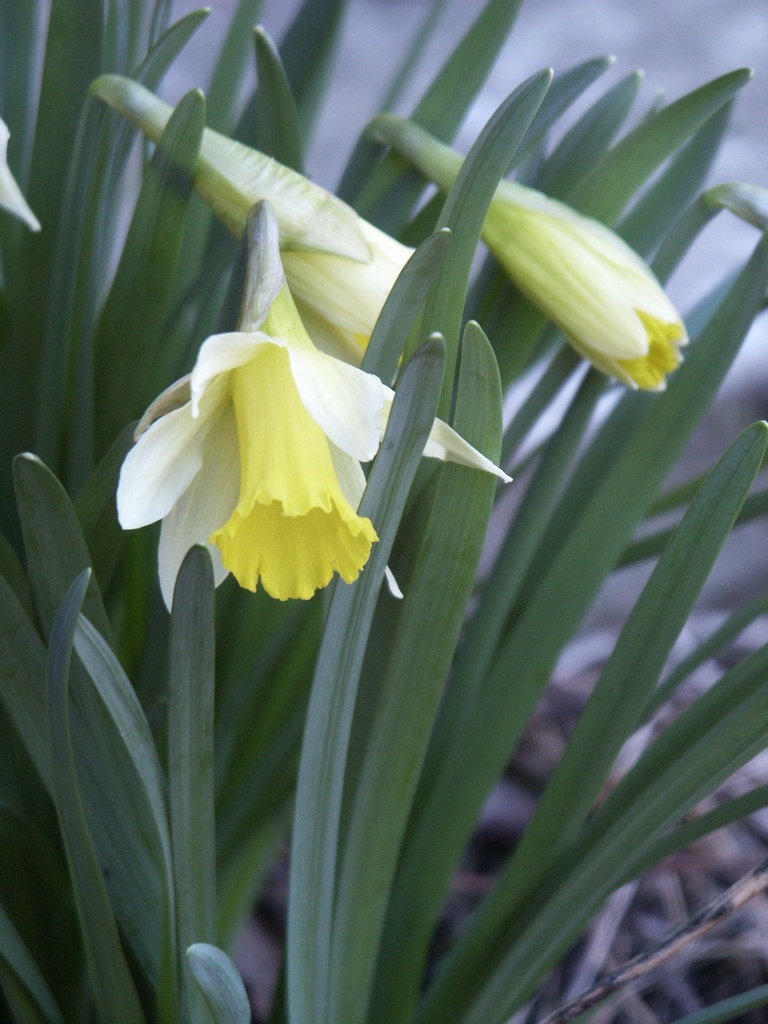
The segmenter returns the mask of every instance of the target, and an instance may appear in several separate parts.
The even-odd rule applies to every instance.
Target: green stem
[[[381,114],[368,125],[367,133],[376,140],[391,147],[412,162],[424,176],[435,182],[442,191],[449,192],[464,162],[464,157],[448,146],[435,139],[432,135],[415,123],[393,114]]]

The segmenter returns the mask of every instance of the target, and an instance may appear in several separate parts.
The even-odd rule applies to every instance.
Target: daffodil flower
[[[119,521],[128,530],[162,520],[158,572],[165,602],[170,607],[175,579],[185,552],[195,543],[207,544],[212,553],[217,586],[230,571],[244,588],[255,590],[259,582],[275,599],[308,598],[337,574],[348,583],[356,579],[378,537],[370,520],[356,513],[366,483],[361,465],[376,456],[395,394],[376,377],[318,350],[308,335],[291,296],[280,261],[277,225],[267,204],[259,204],[251,223],[251,255],[240,331],[212,336],[203,343],[190,377],[177,383],[155,402],[138,427],[138,441],[123,463],[117,497]],[[508,477],[444,423],[436,420],[424,453]]]
[[[508,180],[502,182],[497,190],[486,220],[483,236],[490,249],[521,290],[562,328],[575,349],[602,371],[631,386],[651,390],[663,390],[667,375],[681,363],[680,348],[689,341],[682,319],[646,263],[615,233],[594,219],[584,217],[566,205]]]
[[[633,387],[654,390],[664,389],[666,376],[681,363],[680,348],[689,341],[683,321],[647,264],[615,233],[602,224],[533,189],[503,179],[495,192],[483,229],[483,239],[519,289],[561,327],[575,349],[604,372]],[[413,123],[388,114],[375,120],[371,132],[403,154],[442,189],[448,191],[460,170],[463,158]]]
[[[199,194],[237,237],[242,234],[250,208],[260,200],[267,200],[275,210],[280,231],[280,246],[287,280],[301,316],[313,340],[324,351],[358,365],[388,293],[413,250],[359,217],[348,205],[302,175],[259,152],[205,128],[194,183]],[[149,139],[158,142],[173,109],[135,81],[116,75],[105,75],[91,85],[92,92],[137,126]]]
[[[8,165],[7,156],[7,151],[10,133],[6,124],[0,117],[0,206],[12,213],[23,221],[34,231],[40,231],[40,224],[25,199]]]

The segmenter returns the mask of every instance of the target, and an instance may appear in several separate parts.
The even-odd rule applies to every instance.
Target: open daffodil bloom
[[[330,582],[334,574],[351,583],[365,564],[377,535],[371,521],[356,512],[366,482],[361,465],[376,456],[395,394],[376,377],[316,349],[304,327],[286,283],[279,256],[277,223],[267,204],[260,204],[251,222],[252,249],[241,330],[208,338],[200,349],[192,374],[160,397],[140,424],[138,440],[123,464],[117,495],[120,524],[129,530],[162,519],[159,559],[161,590],[170,608],[174,582],[184,554],[195,543],[207,544],[213,556],[217,584],[231,571],[242,587],[255,590],[259,582],[275,599],[307,598]],[[445,424],[436,420],[425,453],[508,477]]]

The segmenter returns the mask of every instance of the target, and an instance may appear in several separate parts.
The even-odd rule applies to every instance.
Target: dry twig
[[[565,1002],[538,1024],[567,1024],[630,983],[649,972],[725,919],[768,886],[768,859],[766,859],[685,923],[672,931],[655,946],[631,959],[578,996]]]

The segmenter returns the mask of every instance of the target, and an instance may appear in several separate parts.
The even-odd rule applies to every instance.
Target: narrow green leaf
[[[423,303],[440,270],[450,244],[451,234],[449,229],[444,229],[428,237],[418,248],[401,272],[394,284],[380,313],[362,362],[362,369],[377,375],[385,382],[392,382],[410,330]]]
[[[310,135],[320,107],[340,31],[347,0],[304,0],[280,44],[280,55],[290,87],[291,94],[295,97],[304,136]]]
[[[438,413],[446,419],[451,405],[455,368],[466,292],[472,264],[486,214],[497,185],[542,101],[551,81],[551,72],[545,71],[528,79],[502,103],[487,124],[470,151],[446,200],[437,228],[450,228],[452,235],[452,243],[433,288],[428,295],[419,327],[420,337],[438,330],[446,338],[447,352],[446,371]]]
[[[432,0],[419,29],[413,37],[408,50],[399,68],[395,73],[391,84],[379,106],[384,111],[396,108],[402,92],[414,73],[448,5],[448,0]],[[381,146],[371,140],[363,133],[359,139],[347,164],[336,192],[339,197],[351,204],[369,178],[382,154]]]
[[[24,988],[33,1002],[32,1012],[36,1014],[29,1024],[38,1024],[38,1021],[47,1024],[65,1024],[65,1020],[53,996],[43,975],[1,904],[0,905],[0,960]]]
[[[559,426],[543,450],[538,467],[527,488],[514,521],[507,534],[491,574],[483,590],[479,606],[467,631],[466,641],[458,656],[441,723],[444,732],[434,738],[435,748],[440,744],[444,758],[450,758],[455,732],[463,729],[463,706],[483,699],[485,674],[491,669],[498,646],[513,613],[522,581],[561,493],[564,481],[584,436],[595,407],[605,388],[605,380],[596,370],[586,375]]]
[[[249,1024],[251,1017],[250,1007],[243,983],[233,963],[220,949],[205,943],[195,943],[186,951],[190,968],[203,996],[207,1002],[214,1024]]]
[[[209,16],[211,8],[201,8],[184,16],[162,33],[156,40],[133,76],[152,90],[159,85],[168,69],[197,30]],[[160,11],[160,2],[157,3],[156,12]]]
[[[177,370],[166,346],[161,350],[164,325],[169,311],[175,272],[181,256],[184,225],[205,122],[205,102],[200,92],[193,90],[186,95],[174,110],[147,170],[117,271],[100,319],[96,343],[96,377],[100,383],[97,391],[96,422],[98,447],[104,451],[132,419],[137,417],[155,394],[170,382],[157,377]],[[143,315],[135,317],[135,309],[141,309]]]
[[[150,47],[154,46],[155,44],[167,29],[170,20],[172,0],[154,0],[152,7],[152,12],[149,31],[149,37]]]
[[[537,876],[546,871],[546,862],[557,853],[583,821],[623,743],[639,723],[672,646],[689,615],[755,478],[768,444],[768,425],[758,422],[746,430],[713,469],[670,541],[631,613],[565,750],[518,851],[522,862],[527,856]],[[539,852],[530,860],[532,846]],[[541,849],[549,851],[543,859]]]
[[[50,189],[61,209],[58,240],[42,231],[52,252],[51,259],[35,250],[12,261],[8,269],[10,293],[27,296],[24,306],[14,318],[4,357],[6,361],[0,380],[0,505],[12,502],[10,475],[12,459],[18,452],[32,448],[55,464],[60,460],[64,431],[64,415],[71,350],[71,325],[74,321],[73,298],[75,282],[90,269],[81,259],[87,206],[103,111],[86,100],[78,130],[68,141],[69,176]],[[27,275],[39,275],[40,281],[28,282]],[[36,288],[44,289],[44,295],[36,295]]]
[[[25,194],[35,131],[35,113],[36,99],[34,85],[37,73],[35,57],[40,51],[44,6],[43,0],[31,0],[23,4],[0,4],[0,108],[10,132],[8,151],[8,161],[21,188]],[[20,226],[13,225],[17,240],[20,235]],[[8,250],[4,245],[2,250],[6,255]]]
[[[429,43],[435,32],[443,15],[448,7],[448,0],[431,0],[430,5],[418,30],[413,36],[410,42],[408,51],[401,65],[394,76],[380,105],[381,110],[394,109],[412,75],[416,72],[418,64],[425,52]]]
[[[460,126],[471,104],[476,98],[488,76],[495,60],[514,26],[521,4],[515,0],[500,3],[496,0],[489,0],[467,32],[462,37],[435,77],[414,111],[413,119],[423,127],[448,142]]]
[[[711,205],[727,209],[746,222],[764,232],[768,226],[768,189],[742,182],[731,182],[710,188],[704,195],[704,199]]]
[[[65,441],[69,426],[67,421],[68,403],[73,391],[77,401],[75,424],[79,428],[76,450],[68,453],[79,466],[91,467],[93,445],[93,391],[91,357],[92,330],[105,269],[99,258],[105,258],[107,236],[98,237],[93,214],[97,204],[99,173],[104,156],[104,112],[89,96],[84,104],[63,194],[60,230],[49,285],[49,311],[41,336],[42,365],[40,375],[40,391],[35,425],[34,450],[62,473],[66,462]],[[75,361],[79,372],[73,375]]]
[[[94,459],[94,338],[97,314],[110,278],[112,245],[117,229],[121,203],[117,201],[120,180],[128,159],[133,132],[126,122],[115,118],[105,123],[103,106],[90,98],[84,106],[63,201],[62,221],[50,287],[50,310],[43,338],[41,401],[37,416],[35,449],[42,457],[57,457],[66,432],[68,445],[66,464],[67,482],[81,488],[91,471]],[[161,39],[139,68],[136,77],[150,87],[157,87],[170,63],[203,19],[197,14],[184,19]],[[137,318],[131,313],[124,323],[133,325]]]
[[[744,432],[710,474],[634,607],[515,854],[504,870],[492,898],[465,936],[464,951],[457,949],[432,997],[431,1012],[440,1015],[439,1002],[453,1003],[467,994],[493,965],[487,950],[498,947],[498,937],[493,935],[493,926],[513,919],[537,884],[545,877],[582,826],[621,747],[639,723],[669,651],[692,608],[760,466],[768,441],[768,426],[758,423]]]
[[[121,467],[125,457],[133,444],[133,433],[135,424],[130,424],[117,438],[86,483],[76,500],[74,507],[93,563],[94,573],[106,590],[122,558],[126,544],[126,533],[121,529],[117,520],[115,497]]]
[[[206,548],[191,549],[183,562],[176,581],[171,622],[171,666],[169,683],[168,738],[168,769],[178,945],[181,950],[197,942],[213,942],[216,934],[216,876],[213,763],[214,665],[213,580],[210,556]],[[203,1023],[208,1016],[197,989],[189,989],[189,1009],[194,1020]]]
[[[768,612],[768,592],[757,596],[730,615],[720,628],[716,630],[693,651],[690,655],[675,666],[664,679],[655,692],[649,710],[663,703],[686,678],[698,667],[711,658],[727,644],[731,642],[758,617]]]
[[[74,580],[52,625],[48,661],[48,695],[52,750],[56,770],[53,779],[56,804],[82,932],[95,1004],[102,1019],[127,1024],[143,1024],[144,1018],[133,981],[125,960],[117,927],[98,859],[92,845],[77,778],[69,724],[69,669],[74,631],[88,584],[90,571],[86,569]]]
[[[104,32],[104,64],[118,71],[129,71],[136,63],[142,49],[148,21],[148,3],[137,3],[132,0],[104,0],[106,11],[106,22]]]
[[[718,207],[709,204],[704,196],[700,196],[691,206],[680,215],[672,226],[654,258],[653,265],[654,271],[662,282],[669,278],[700,233],[720,211]]]
[[[242,82],[250,56],[251,33],[260,16],[263,0],[238,0],[228,31],[217,60],[213,76],[206,94],[209,127],[229,135],[235,123]]]
[[[547,194],[560,199],[567,199],[570,193],[606,151],[614,137],[625,121],[638,94],[643,76],[639,71],[628,75],[606,92],[577,122],[565,135],[546,160],[536,181],[536,187]]]
[[[23,607],[28,613],[32,614],[32,599],[28,580],[24,569],[14,547],[10,543],[4,536],[0,533],[0,574],[13,590]]]
[[[92,563],[74,510],[62,486],[46,466],[33,455],[25,454],[14,459],[14,479],[27,559],[28,571],[36,606],[46,635],[72,579]],[[111,631],[95,579],[90,576],[84,608],[103,636],[110,637]]]
[[[412,120],[445,142],[451,141],[485,81],[498,54],[513,26],[520,7],[520,0],[488,0],[480,14],[446,61],[413,112]],[[390,152],[372,173],[365,188],[355,204],[360,213],[370,219],[404,173],[409,171],[408,162]],[[384,217],[376,216],[377,223],[386,230],[396,229],[406,216],[423,186],[421,178],[410,172],[407,178],[398,185],[398,199],[388,202]]]
[[[112,900],[122,926],[127,931],[126,919],[130,913],[151,951],[160,1020],[169,1024],[177,1018],[177,976],[172,852],[164,778],[149,726],[129,680],[106,641],[85,617],[81,617],[74,636],[74,646],[103,707],[102,717],[96,717],[93,703],[89,707],[76,692],[78,710],[83,704],[91,718],[86,724],[92,760],[99,762],[92,765],[111,801],[107,803],[102,793],[94,793],[90,779],[85,786],[89,810],[95,817],[92,832],[96,826],[104,833],[96,836],[106,861],[116,858],[124,875],[112,883]],[[131,872],[139,876],[132,881],[143,887],[137,892],[131,890]],[[117,786],[116,773],[121,772],[122,785]],[[111,851],[105,836],[116,844]],[[106,743],[113,757],[107,758]],[[118,825],[126,830],[121,838]],[[160,934],[154,938],[152,925]]]
[[[607,56],[590,59],[554,77],[550,88],[531,124],[530,130],[515,157],[513,166],[518,166],[527,159],[535,156],[548,131],[575,100],[579,98],[590,85],[613,65],[615,58]]]
[[[56,837],[58,829],[53,805],[39,787],[35,793],[30,780],[22,777],[18,780],[17,806],[0,799],[0,884],[2,911],[8,917],[51,992],[58,1008],[69,1019],[82,997],[81,982],[84,966],[77,918],[74,910],[64,856]],[[3,715],[1,732],[4,766],[3,773],[34,774],[34,769],[19,747],[18,740]],[[57,936],[57,942],[51,942],[51,935]]]
[[[170,841],[163,837],[164,807],[161,786],[151,780],[159,778],[153,767],[157,762],[146,721],[141,728],[142,717],[133,691],[104,640],[84,620],[76,634],[78,654],[95,681],[105,680],[100,696],[128,701],[128,714],[119,713],[119,703],[108,712],[81,673],[74,673],[73,735],[90,829],[109,878],[109,885],[118,918],[150,983],[163,989],[165,972],[175,965],[175,953],[169,943],[167,883],[170,861]],[[46,703],[45,678],[45,648],[5,581],[0,580],[0,671],[4,686],[0,687],[0,698],[43,782],[52,793],[54,780]],[[171,1024],[176,1020],[172,1009],[160,1019]],[[136,773],[143,783],[137,786]]]
[[[429,940],[447,890],[459,851],[452,841],[435,842],[436,806],[430,796],[437,779],[448,791],[451,785],[460,791],[467,764],[461,759],[452,760],[455,736],[465,728],[466,708],[485,700],[484,682],[498,639],[509,617],[509,606],[527,558],[542,529],[548,505],[555,503],[560,483],[604,384],[596,373],[585,382],[528,491],[519,515],[516,532],[511,533],[469,626],[446,689],[440,714],[431,730],[430,759],[419,781],[419,794],[409,827],[407,857],[401,860],[382,949],[382,963],[377,984],[379,1010],[375,1020],[384,1024],[395,1006],[403,1021],[409,1014],[400,1011],[403,999],[415,1002]],[[406,673],[407,680],[415,687],[417,677]],[[424,605],[432,608],[434,597]],[[441,802],[438,813],[445,813]]]
[[[768,785],[761,785],[739,797],[730,799],[708,812],[698,815],[690,815],[673,829],[662,835],[645,850],[643,860],[633,868],[638,875],[653,867],[667,857],[720,829],[736,824],[768,806]]]
[[[761,244],[720,308],[695,343],[683,368],[673,377],[665,393],[648,401],[649,408],[623,447],[620,457],[595,481],[582,506],[571,511],[571,529],[546,572],[538,576],[522,612],[503,641],[483,687],[483,700],[466,707],[461,728],[451,729],[452,749],[433,744],[428,764],[445,762],[444,775],[438,776],[425,796],[416,824],[422,840],[417,843],[415,827],[400,870],[417,873],[427,836],[442,835],[452,848],[455,862],[489,789],[502,770],[510,750],[527,721],[561,651],[623,547],[631,530],[659,487],[732,360],[760,304],[768,275],[768,243]],[[460,786],[447,783],[458,766],[462,766]],[[515,680],[515,702],[506,699],[511,678]],[[438,725],[435,738],[444,735]]]
[[[449,464],[442,467],[431,511],[391,638],[387,666],[364,677],[362,699],[371,705],[368,716],[357,716],[355,725],[366,732],[356,745],[364,748],[359,764],[349,767],[346,799],[348,820],[334,917],[331,1019],[352,1023],[368,1019],[368,1004],[391,885],[423,758],[471,591],[496,487],[495,477]],[[465,332],[454,427],[465,439],[495,460],[500,447],[501,391],[493,351],[478,325],[469,323]],[[415,974],[406,964],[413,959],[418,973],[418,958],[401,955],[404,947],[398,949],[396,975],[383,980],[387,1020],[397,1020],[396,996],[410,996],[403,976]]]
[[[717,78],[652,114],[608,152],[571,195],[569,201],[582,212],[610,224],[614,223],[627,203],[659,165],[672,154],[713,114],[731,99],[752,76],[751,70],[738,70]]]
[[[561,346],[555,353],[550,362],[528,396],[513,416],[504,432],[502,448],[502,464],[507,465],[519,447],[528,436],[531,429],[539,418],[544,414],[555,397],[571,376],[581,366],[581,360],[570,346]]]
[[[4,682],[0,689],[0,699],[7,714],[47,789],[51,790],[53,772],[50,759],[50,743],[45,713],[45,648],[27,613],[6,581],[0,577],[0,676]]]
[[[687,143],[678,150],[660,177],[645,193],[618,225],[618,231],[637,252],[648,255],[668,232],[670,223],[694,200],[707,178],[728,126],[733,105],[731,100],[710,116]]]
[[[50,11],[29,188],[27,198],[45,229],[37,236],[28,236],[26,272],[39,297],[47,281],[54,254],[59,218],[62,214],[60,188],[66,177],[79,117],[90,83],[100,70],[103,16],[103,0],[53,0]],[[46,306],[27,312],[38,324]],[[33,304],[29,295],[25,306]]]
[[[721,1001],[704,1009],[697,1011],[678,1020],[674,1024],[726,1024],[744,1016],[768,1003],[768,985],[761,985],[746,992]]]
[[[768,651],[764,648],[745,659],[691,706],[654,742],[590,820],[577,844],[566,850],[535,895],[519,910],[508,934],[506,951],[495,973],[469,1011],[462,1016],[463,1024],[500,1024],[528,999],[546,971],[564,954],[609,893],[639,869],[658,836],[764,747],[768,738],[768,711],[766,679]]]
[[[299,116],[286,74],[276,47],[262,27],[257,27],[255,35],[258,86],[255,95],[255,108],[256,132],[254,140],[255,148],[273,157],[281,163],[303,173],[303,146]]]
[[[291,795],[294,789],[306,708],[322,623],[320,601],[294,608],[288,620],[273,621],[271,631],[263,617],[255,618],[255,629],[228,634],[232,642],[249,645],[250,652],[259,652],[252,664],[234,677],[241,685],[232,689],[229,701],[217,700],[218,743],[217,842],[219,862],[223,864],[241,856],[242,849],[251,845],[253,836],[268,822]],[[247,679],[249,693],[244,700],[243,685]],[[221,636],[219,650],[223,651],[227,641]]]
[[[658,555],[664,548],[677,527],[672,526],[659,529],[638,539],[627,546],[618,564],[622,566],[633,564]],[[768,509],[768,489],[761,489],[750,495],[745,502],[738,516],[737,525],[741,525],[764,515]]]
[[[332,599],[311,694],[300,767],[293,840],[288,933],[288,999],[294,1024],[325,1024],[330,1010],[328,999],[332,917],[337,866],[338,835],[347,748],[362,663],[376,602],[397,526],[433,420],[444,363],[444,350],[441,341],[431,338],[407,365],[398,389],[386,433],[360,506],[360,515],[371,515],[379,537],[361,579],[351,586],[337,584]]]
[[[44,228],[38,233],[23,233],[18,254],[8,269],[10,294],[25,295],[13,322],[13,330],[6,355],[7,362],[2,376],[8,391],[0,396],[0,416],[4,421],[0,433],[12,454],[34,446],[35,418],[53,396],[47,394],[46,364],[41,343],[48,319],[55,308],[50,283],[56,265],[60,230],[70,215],[65,200],[65,191],[81,110],[86,99],[89,82],[100,72],[103,13],[101,0],[55,0],[51,5],[27,199]],[[8,458],[2,457],[3,469],[8,465]],[[55,449],[44,452],[49,457]]]

